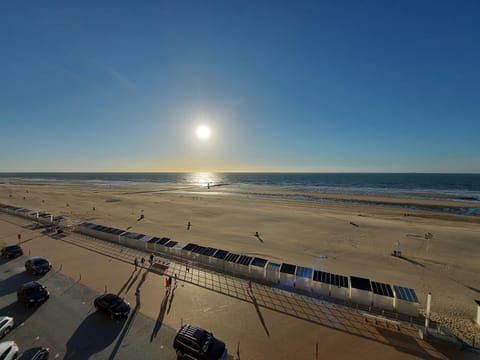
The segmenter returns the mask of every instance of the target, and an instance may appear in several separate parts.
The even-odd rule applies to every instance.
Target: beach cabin
[[[308,291],[312,291],[312,280],[313,270],[314,269],[305,267],[297,266],[296,271],[296,288],[301,290]]]
[[[418,317],[419,313],[419,302],[416,294],[414,289],[404,287],[396,285],[393,286],[395,298],[395,308],[396,312],[414,317]]]
[[[329,278],[330,284],[330,296],[333,298],[346,301],[349,299],[349,282],[347,276],[335,274],[331,273]]]
[[[205,264],[210,266],[214,264],[214,255],[217,251],[217,249],[215,248],[208,247],[204,249],[201,254],[203,258],[203,261],[205,261]]]
[[[155,248],[154,245],[159,238],[157,237],[153,237],[147,242],[146,246],[147,250],[154,252],[155,252]]]
[[[139,239],[139,240],[142,245],[142,247],[144,250],[148,250],[147,243],[148,245],[149,239],[150,241],[153,237],[154,236],[146,235]]]
[[[253,259],[253,257],[245,255],[242,255],[237,259],[236,264],[236,273],[245,276],[249,276],[249,266],[251,262]]]
[[[40,223],[46,225],[48,225],[53,223],[52,215],[48,213],[39,213],[37,220]]]
[[[124,232],[123,230],[113,228],[99,225],[96,226],[92,227],[90,230],[90,235],[107,241],[114,242],[118,242],[118,236]]]
[[[129,247],[133,248],[137,248],[141,249],[142,248],[141,244],[142,245],[138,240],[146,235],[133,232],[125,232],[121,234],[119,238],[121,243]]]
[[[268,260],[262,258],[256,257],[254,257],[249,266],[250,266],[250,276],[255,279],[263,281],[265,280],[265,271]]]
[[[164,250],[167,254],[172,255],[177,255],[177,251],[175,247],[178,243],[179,242],[172,240],[170,240],[164,244]]]
[[[202,254],[202,253],[206,248],[206,247],[198,245],[192,249],[192,260],[198,264],[204,264],[207,262],[205,257]]]
[[[295,286],[295,281],[296,279],[295,275],[296,269],[296,265],[294,265],[286,263],[282,263],[280,269],[279,278],[281,286],[287,288],[294,288]]]
[[[372,289],[371,284],[369,279],[354,276],[350,276],[350,300],[354,303],[367,306],[372,306]]]
[[[170,253],[174,255],[175,257],[180,258],[182,257],[182,250],[184,246],[185,245],[177,242],[174,246],[170,248]]]
[[[235,264],[238,259],[240,256],[239,254],[231,253],[229,252],[225,258],[224,260],[225,264],[225,271],[230,273],[235,274],[236,272],[236,268]]]
[[[199,246],[198,245],[193,243],[190,243],[185,246],[184,246],[182,254],[183,256],[184,257],[191,260],[194,258],[193,254],[193,249],[194,249]]]
[[[312,283],[312,289],[313,293],[318,295],[325,296],[330,296],[330,278],[331,274],[330,273],[317,270],[314,270],[313,274]]]
[[[388,284],[372,281],[371,280],[371,284],[373,293],[373,306],[381,309],[390,311],[394,311],[394,296],[393,291],[390,285]]]
[[[162,253],[165,254],[166,252],[165,244],[169,242],[171,238],[163,237],[159,239],[154,243],[154,251],[158,253]]]
[[[265,272],[265,280],[271,283],[278,284],[280,280],[280,264],[275,263],[271,262],[268,262]]]
[[[228,251],[219,249],[219,250],[216,251],[211,260],[211,263],[214,267],[215,268],[219,270],[224,271],[225,267],[225,258],[228,254]]]

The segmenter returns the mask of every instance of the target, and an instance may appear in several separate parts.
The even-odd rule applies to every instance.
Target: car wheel
[[[11,327],[7,327],[4,331],[2,335],[2,336],[6,336],[11,330],[12,329]]]
[[[184,354],[179,350],[176,351],[177,359],[178,360],[179,360],[183,359]]]

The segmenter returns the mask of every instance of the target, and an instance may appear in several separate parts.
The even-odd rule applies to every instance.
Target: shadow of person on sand
[[[84,360],[108,347],[117,337],[121,331],[125,323],[124,321],[106,319],[105,314],[98,312],[93,312],[85,318],[67,342],[66,349],[65,360]],[[91,339],[93,335],[95,339]]]
[[[163,321],[166,311],[169,296],[169,292],[166,292],[162,300],[158,316],[156,321],[150,338],[150,342],[154,341],[153,340],[157,335],[162,325]]]
[[[138,305],[134,308],[121,332],[109,357],[108,360],[112,360],[116,358],[117,353],[121,346],[124,339],[128,333],[138,313],[139,307],[139,303],[136,304]]]
[[[166,311],[167,315],[170,311],[174,297],[175,291],[177,287],[176,284],[173,288],[169,299],[167,313]]]
[[[260,321],[268,337],[269,335],[270,337],[269,331],[267,327],[264,319],[263,316],[260,311],[259,306],[255,297],[252,290],[247,290],[247,292],[254,306]]]

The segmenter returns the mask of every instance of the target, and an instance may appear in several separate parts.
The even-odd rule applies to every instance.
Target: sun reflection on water
[[[221,178],[218,174],[210,172],[195,172],[197,173],[192,173],[186,174],[186,178],[187,182],[193,185],[206,186],[220,183],[221,182]]]

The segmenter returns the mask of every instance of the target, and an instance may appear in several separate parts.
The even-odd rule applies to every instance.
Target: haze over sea
[[[280,187],[295,191],[303,191],[307,193],[332,194],[344,194],[386,196],[399,198],[446,199],[476,203],[480,203],[480,174],[450,174],[400,173],[127,173],[120,173],[56,172],[54,173],[0,173],[0,184],[15,184],[26,181],[30,184],[41,185],[44,181],[51,182],[79,182],[87,186],[98,187],[121,186],[144,183],[185,186],[205,186],[209,183],[213,187],[232,185],[241,187],[246,185]],[[480,216],[480,206],[459,208],[442,208],[437,210],[465,215]],[[282,197],[305,200],[333,201],[316,197],[310,197],[306,195],[278,194],[273,195],[260,192],[256,195]],[[372,205],[386,205],[378,203],[373,202]],[[407,208],[411,206],[402,205]]]

